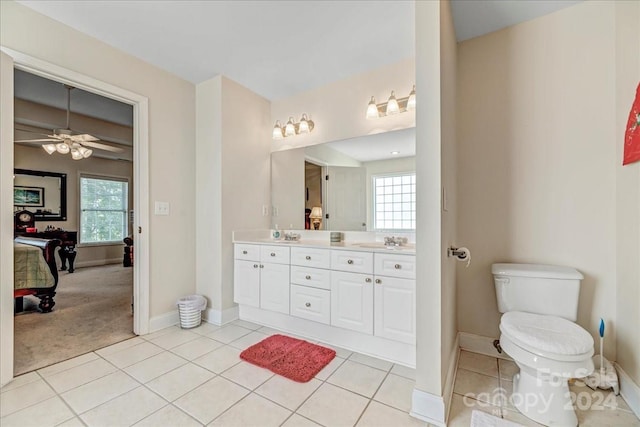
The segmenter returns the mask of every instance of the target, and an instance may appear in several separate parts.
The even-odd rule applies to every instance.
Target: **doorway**
[[[13,234],[9,228],[13,222],[13,193],[13,80],[13,68],[18,69],[132,105],[133,109],[134,172],[133,229],[135,236],[135,263],[133,269],[133,332],[139,335],[149,333],[149,244],[147,236],[142,231],[148,229],[149,220],[148,139],[148,102],[147,98],[74,71],[40,60],[10,49],[2,48],[0,82],[1,91],[0,98],[2,130],[0,134],[0,154],[2,170],[0,174],[0,198],[5,209],[0,210],[0,223],[4,230],[0,236],[0,245],[3,255],[0,265],[0,317],[3,326],[0,333],[0,384],[4,385],[13,378],[14,329],[13,308]]]

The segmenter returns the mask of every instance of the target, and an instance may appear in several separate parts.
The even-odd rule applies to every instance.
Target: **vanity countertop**
[[[265,244],[280,245],[292,247],[297,247],[318,248],[357,251],[393,253],[411,255],[415,255],[415,244],[411,243],[400,246],[385,246],[383,242],[377,241],[345,241],[338,243],[334,243],[324,240],[315,240],[303,238],[297,241],[290,241],[282,239],[274,239],[266,237],[234,236],[233,243],[258,244]]]

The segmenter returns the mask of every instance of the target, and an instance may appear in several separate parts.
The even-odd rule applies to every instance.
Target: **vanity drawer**
[[[416,257],[413,255],[401,255],[381,253],[375,253],[374,258],[374,274],[377,275],[411,279],[415,279],[416,275]]]
[[[293,247],[291,250],[291,264],[294,265],[304,266],[318,268],[330,268],[330,250],[324,249],[303,248],[297,247]]]
[[[260,260],[260,245],[244,244],[234,244],[234,259],[258,261]]]
[[[331,288],[330,275],[330,270],[317,269],[292,265],[291,268],[291,283],[329,290]]]
[[[330,324],[330,290],[319,289],[296,285],[291,285],[290,293],[290,302],[291,304],[290,315],[326,324]]]
[[[290,248],[287,246],[277,246],[262,245],[260,248],[260,260],[263,262],[268,262],[280,264],[289,264],[290,260]]]
[[[371,274],[373,271],[373,253],[369,252],[350,251],[332,250],[331,253],[331,269],[336,270],[359,273]]]

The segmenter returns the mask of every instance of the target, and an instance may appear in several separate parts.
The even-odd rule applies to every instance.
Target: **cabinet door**
[[[243,304],[252,306],[259,307],[260,297],[260,272],[259,263],[256,261],[235,260],[234,267],[234,301],[239,304]]]
[[[330,290],[313,288],[291,284],[291,315],[307,319],[326,324],[330,324]]]
[[[289,277],[289,265],[280,264],[262,263],[260,270],[260,306],[262,309],[280,312],[285,314],[289,314],[289,303],[290,293],[289,286],[290,282]]]
[[[373,281],[371,275],[332,271],[331,276],[331,325],[369,334],[373,334]]]
[[[375,298],[375,335],[386,338],[411,344],[415,344],[415,281],[408,279],[381,277],[376,277],[374,281]]]

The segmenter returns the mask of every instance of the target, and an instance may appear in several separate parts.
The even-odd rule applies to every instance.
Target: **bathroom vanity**
[[[268,326],[310,339],[345,348],[412,367],[415,367],[415,250],[411,247],[387,247],[381,242],[347,243],[332,244],[328,242],[306,240],[289,242],[281,240],[234,238],[234,301],[239,304],[240,319]]]

